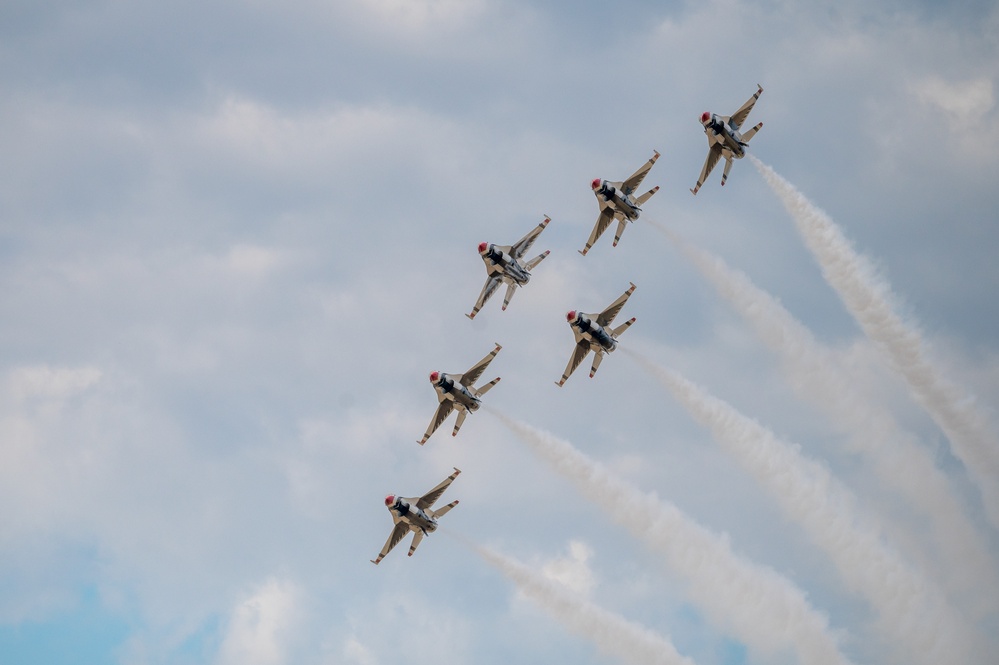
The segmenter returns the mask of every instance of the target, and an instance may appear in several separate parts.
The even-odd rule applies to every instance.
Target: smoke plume
[[[694,661],[678,653],[669,639],[597,606],[561,585],[546,578],[519,562],[481,546],[472,546],[476,553],[515,584],[522,593],[536,602],[573,633],[591,640],[604,654],[622,661],[642,665],[694,665]]]
[[[781,441],[769,430],[678,374],[630,350],[624,351],[657,378],[696,420],[711,431],[714,437],[777,501],[782,511],[801,526],[815,543],[826,552],[850,590],[866,599],[878,614],[880,631],[889,634],[892,646],[905,661],[932,665],[941,662],[974,662],[977,638],[929,580],[907,563],[900,554],[881,540],[879,526],[862,517],[852,494],[823,466],[801,454],[797,447]]]
[[[640,492],[568,443],[548,433],[508,417],[487,406],[490,411],[535,453],[577,486],[581,493],[606,511],[610,517],[662,556],[663,560],[687,581],[690,600],[699,606],[712,621],[735,636],[766,661],[785,650],[792,650],[799,661],[819,665],[845,664],[850,662],[840,651],[826,617],[810,605],[803,592],[790,581],[773,570],[753,563],[735,554],[726,538],[713,533],[696,523],[672,504],[650,494]]]
[[[905,321],[896,313],[890,286],[852,246],[835,223],[789,183],[750,154],[750,159],[790,213],[807,246],[816,258],[827,281],[836,291],[847,308],[867,335],[887,357],[892,367],[906,380],[914,397],[926,410],[948,438],[955,456],[964,463],[969,475],[981,491],[987,515],[993,526],[999,528],[999,438],[991,429],[986,416],[969,393],[952,383],[929,357],[926,343],[918,329]]]
[[[657,226],[697,269],[754,329],[761,340],[780,358],[783,371],[796,393],[827,413],[832,423],[848,435],[851,448],[869,459],[883,484],[892,489],[927,520],[934,544],[943,559],[941,570],[949,589],[979,612],[995,611],[999,602],[999,567],[993,559],[984,540],[965,514],[945,474],[936,467],[928,450],[910,433],[903,430],[891,415],[855,390],[855,381],[843,367],[835,353],[823,345],[772,296],[756,286],[745,274],[730,267],[720,258],[681,240],[667,229]]]

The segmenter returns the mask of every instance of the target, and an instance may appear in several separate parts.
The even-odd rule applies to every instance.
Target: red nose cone
[[[705,112],[701,114],[700,120],[702,124],[706,124],[710,119],[711,115],[710,112],[705,111]]]
[[[392,495],[387,495],[385,498],[385,504],[386,506],[390,506],[394,503],[395,499],[396,498]]]
[[[599,188],[601,184],[601,179],[599,178],[595,178],[591,183],[591,188],[595,190]]]
[[[568,322],[572,322],[576,317],[576,311],[572,310],[568,312],[567,311],[566,318]]]
[[[483,242],[478,245],[478,252],[481,254],[486,252],[488,246],[486,242]]]
[[[439,378],[439,372],[437,371],[432,371],[429,376],[429,380],[433,383],[437,382]]]

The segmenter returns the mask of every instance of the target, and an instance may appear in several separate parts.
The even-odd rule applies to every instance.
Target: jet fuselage
[[[732,157],[740,159],[745,155],[745,144],[742,140],[741,133],[715,114],[711,114],[710,119],[704,123],[705,132],[709,141],[709,146],[718,144],[724,152],[726,157]]]
[[[593,349],[605,352],[611,352],[617,347],[617,341],[601,326],[584,314],[578,314],[576,321],[571,323],[580,338],[588,341]]]
[[[463,409],[473,412],[479,408],[480,402],[479,398],[466,387],[459,382],[454,380],[453,376],[442,372],[440,378],[434,385],[435,389],[442,399],[450,399],[455,403],[455,407],[459,409]]]
[[[528,283],[531,275],[519,261],[505,252],[501,251],[494,245],[490,244],[486,252],[482,253],[482,258],[486,265],[487,271],[490,275],[495,274],[499,274],[510,279],[519,285],[524,285]]]
[[[610,207],[625,216],[628,220],[633,221],[638,219],[641,211],[634,198],[630,195],[620,191],[607,181],[601,181],[600,187],[593,190],[601,210]]]
[[[394,502],[387,506],[395,522],[404,522],[410,525],[411,528],[420,530],[425,534],[431,533],[435,531],[437,527],[437,521],[422,510],[416,507],[417,499],[413,498],[395,497]]]

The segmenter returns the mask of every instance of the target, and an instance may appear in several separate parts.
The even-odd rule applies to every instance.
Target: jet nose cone
[[[576,316],[576,312],[575,310],[571,310],[567,312],[566,316],[566,320],[571,323],[575,320]]]
[[[439,376],[440,376],[438,371],[434,371],[430,373],[429,378],[430,382],[435,383],[439,380]]]
[[[704,124],[708,123],[711,117],[711,116],[710,112],[706,111],[701,114],[700,119],[700,123]]]
[[[478,246],[478,252],[481,254],[486,252],[489,245],[485,242],[481,242]]]
[[[394,495],[387,495],[385,498],[385,504],[386,506],[390,506],[394,503],[395,499]]]
[[[601,185],[601,180],[600,178],[596,178],[592,180],[591,185],[591,189],[598,189]]]

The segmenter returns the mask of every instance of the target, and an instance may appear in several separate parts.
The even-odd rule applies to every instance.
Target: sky
[[[999,655],[999,520],[990,512],[999,474],[965,454],[969,446],[994,462],[999,438],[999,225],[999,10],[990,2],[520,2],[512,0],[324,0],[9,2],[0,11],[0,663],[326,664],[572,662],[581,665],[642,662],[609,636],[620,625],[701,665],[808,662],[792,644],[768,636],[793,633],[801,612],[767,624],[777,588],[808,609],[844,663],[907,663],[921,653],[984,664]],[[466,318],[485,280],[478,243],[511,244],[548,215],[553,219],[531,252],[552,251],[504,312],[496,295],[472,322]],[[631,283],[638,287],[620,316],[638,318],[592,380],[582,366],[561,389],[556,386],[573,345],[565,311],[599,312]],[[384,495],[420,496],[452,472],[463,470],[443,498],[462,501],[409,559],[401,545],[376,567],[370,564],[392,529]],[[624,180],[656,151],[662,154],[644,182],[661,188],[614,248],[608,232],[584,258],[579,254],[598,214],[591,179]],[[852,297],[813,243],[834,234],[860,258],[866,281],[925,353],[908,367]],[[422,447],[417,445],[437,405],[427,374],[463,372],[496,344],[504,346],[483,378],[503,377],[453,439],[450,420]],[[707,150],[700,112],[733,113],[760,84],[765,88],[749,119],[764,124],[722,188],[720,168],[691,196]],[[905,372],[921,364],[980,428],[960,442]],[[572,624],[573,607],[607,628]],[[748,579],[762,581],[756,596],[735,594]],[[832,224],[808,238],[807,216]],[[667,530],[642,538],[645,522]],[[939,636],[926,650],[914,634]]]

